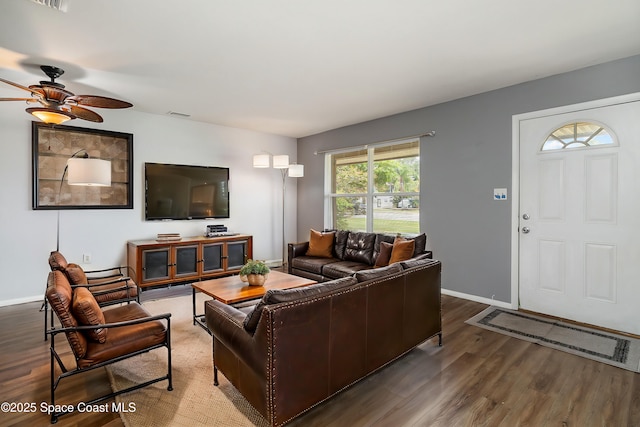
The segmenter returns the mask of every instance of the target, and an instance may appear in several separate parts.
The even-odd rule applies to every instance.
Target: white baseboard
[[[284,264],[283,263],[281,259],[277,259],[275,260],[264,260],[265,263],[268,267],[273,268],[280,267]]]
[[[15,299],[10,300],[6,300],[0,301],[0,307],[1,307],[20,304],[38,301],[44,301],[44,297],[45,296],[42,295],[38,296],[33,296]]]
[[[493,299],[472,295],[449,290],[445,289],[441,289],[442,294],[464,299],[470,300],[476,302],[508,309],[513,309],[511,303],[500,301]]]

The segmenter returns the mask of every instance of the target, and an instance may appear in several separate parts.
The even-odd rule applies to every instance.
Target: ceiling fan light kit
[[[61,124],[73,118],[65,113],[53,109],[33,107],[34,108],[27,108],[26,111],[42,121],[43,122],[49,124]]]
[[[57,67],[42,65],[41,69],[50,79],[50,81],[40,81],[40,85],[31,85],[27,87],[1,78],[0,81],[31,93],[32,98],[0,98],[0,101],[25,101],[29,103],[40,103],[42,107],[31,107],[26,109],[27,112],[47,124],[60,124],[77,118],[98,123],[103,122],[102,116],[83,106],[116,109],[133,107],[131,103],[107,97],[88,95],[76,95],[65,89],[64,85],[54,81],[63,74],[64,70]]]

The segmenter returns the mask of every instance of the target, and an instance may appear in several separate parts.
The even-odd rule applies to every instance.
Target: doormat
[[[640,373],[640,339],[598,330],[561,321],[496,307],[490,307],[465,322],[465,323],[510,336],[618,367]]]

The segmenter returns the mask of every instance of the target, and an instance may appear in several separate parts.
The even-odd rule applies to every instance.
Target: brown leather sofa
[[[432,337],[438,336],[441,346],[441,305],[440,301],[441,263],[435,260],[424,259],[395,263],[386,267],[358,272],[354,276],[294,289],[269,291],[252,310],[240,309],[212,300],[205,303],[206,322],[213,336],[214,385],[219,370],[273,426],[283,425],[373,372],[383,367]]]
[[[288,273],[322,282],[350,276],[357,272],[375,267],[384,251],[383,245],[392,245],[398,236],[378,233],[356,232],[345,230],[332,231],[334,237],[330,256],[317,256],[309,255],[310,241],[288,244]],[[411,258],[417,259],[426,258],[432,258],[432,252],[426,250],[426,236],[424,233],[408,239],[414,241],[414,249]]]

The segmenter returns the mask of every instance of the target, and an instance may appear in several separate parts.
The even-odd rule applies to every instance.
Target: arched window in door
[[[607,145],[617,145],[612,134],[603,125],[590,122],[575,122],[564,125],[552,132],[547,138],[542,147],[542,151],[550,151],[566,149],[583,148],[593,147]]]

